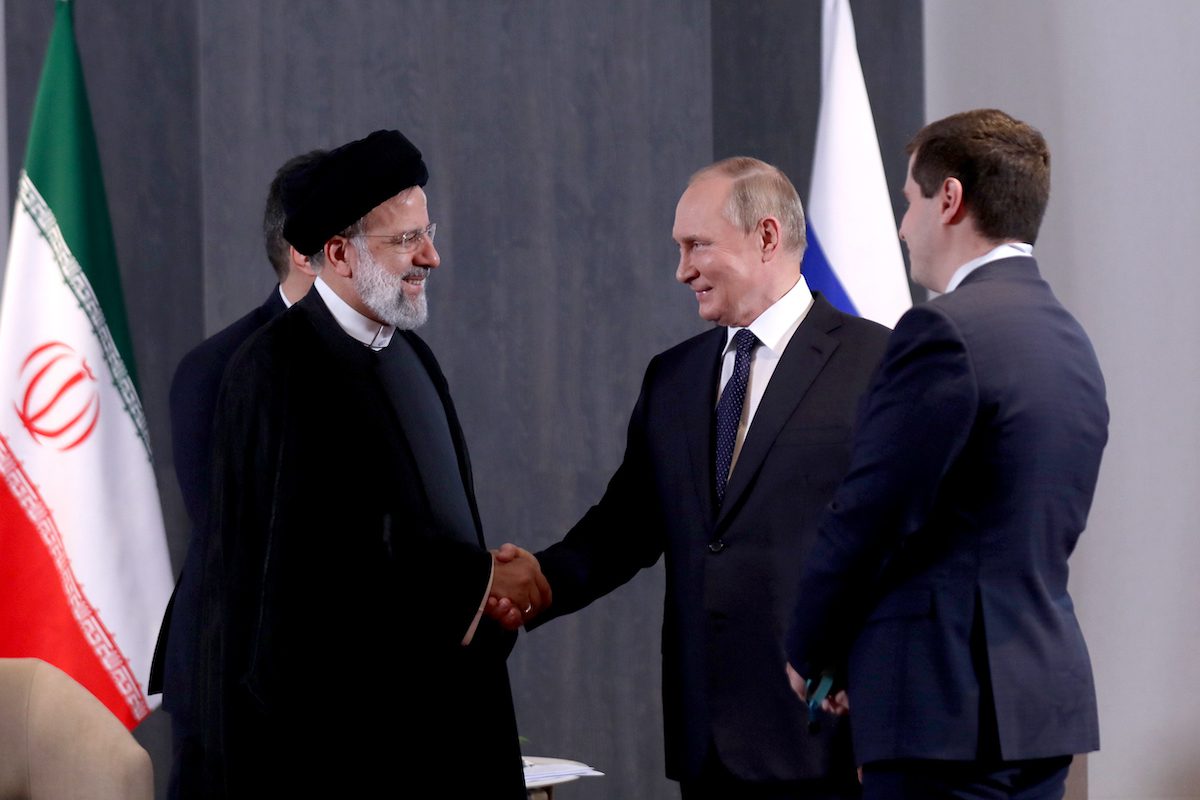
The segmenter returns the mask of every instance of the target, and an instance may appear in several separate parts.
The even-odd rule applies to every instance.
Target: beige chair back
[[[153,800],[153,778],[150,758],[117,718],[91,693],[59,669],[37,659],[0,659],[0,800]]]

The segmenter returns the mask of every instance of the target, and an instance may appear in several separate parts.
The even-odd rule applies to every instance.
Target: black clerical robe
[[[474,525],[474,542],[442,530],[398,415],[406,412],[404,398],[385,388],[379,355],[342,332],[317,292],[312,293],[261,331],[234,359],[226,374],[217,416],[212,524],[203,580],[202,668],[197,682],[205,756],[204,775],[190,778],[207,796],[364,795],[392,786],[400,797],[452,786],[472,797],[524,797],[517,736],[505,661],[514,639],[485,618],[468,647],[461,644],[486,590],[492,562],[482,540],[467,453],[444,378],[428,348],[412,333],[397,334],[416,350],[443,403]]]

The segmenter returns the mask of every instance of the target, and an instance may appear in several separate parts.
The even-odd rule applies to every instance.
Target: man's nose
[[[689,260],[685,254],[681,254],[675,275],[677,281],[685,284],[695,277],[695,271]]]
[[[413,262],[415,265],[435,268],[440,265],[440,256],[435,246],[432,241],[426,238],[422,243],[422,246],[414,253]]]

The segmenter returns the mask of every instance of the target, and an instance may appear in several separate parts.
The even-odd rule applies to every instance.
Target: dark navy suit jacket
[[[666,591],[662,649],[667,776],[684,781],[697,778],[710,745],[730,772],[745,781],[794,781],[840,774],[854,793],[856,782],[846,726],[829,725],[816,735],[808,733],[806,711],[789,690],[783,667],[783,636],[795,599],[795,567],[812,545],[822,511],[847,468],[855,409],[884,350],[887,328],[843,314],[819,296],[784,351],[759,406],[718,510],[714,490],[714,412],[726,328],[713,328],[657,356],[650,362],[629,427],[625,457],[603,496],[562,541],[537,555],[555,595],[546,619],[579,609],[620,585],[665,555]]]
[[[890,759],[974,759],[985,756],[1016,760],[1084,752],[1099,748],[1096,703],[1088,653],[1067,590],[1067,560],[1085,526],[1107,437],[1108,412],[1102,375],[1088,337],[1041,278],[1033,258],[1019,257],[990,262],[968,276],[957,290],[907,312],[894,331],[858,423],[850,469],[821,525],[819,539],[804,568],[788,643],[789,662],[806,678],[832,665],[845,669],[856,755],[862,763]]]
[[[192,730],[192,716],[188,695],[189,673],[194,663],[199,613],[199,578],[202,548],[196,541],[202,529],[211,489],[212,430],[219,389],[227,365],[238,348],[254,333],[287,308],[276,286],[263,304],[196,346],[183,357],[173,378],[169,394],[173,453],[176,474],[193,532],[182,569],[161,627],[152,670],[150,693],[162,691],[164,706],[172,715],[173,723],[184,731]]]

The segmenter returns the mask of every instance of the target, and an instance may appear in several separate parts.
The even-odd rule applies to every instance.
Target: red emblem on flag
[[[100,399],[95,377],[85,359],[66,343],[48,342],[34,349],[27,357],[21,367],[22,399],[14,407],[24,427],[36,442],[50,445],[61,451],[67,451],[83,443],[92,433],[98,422]]]

